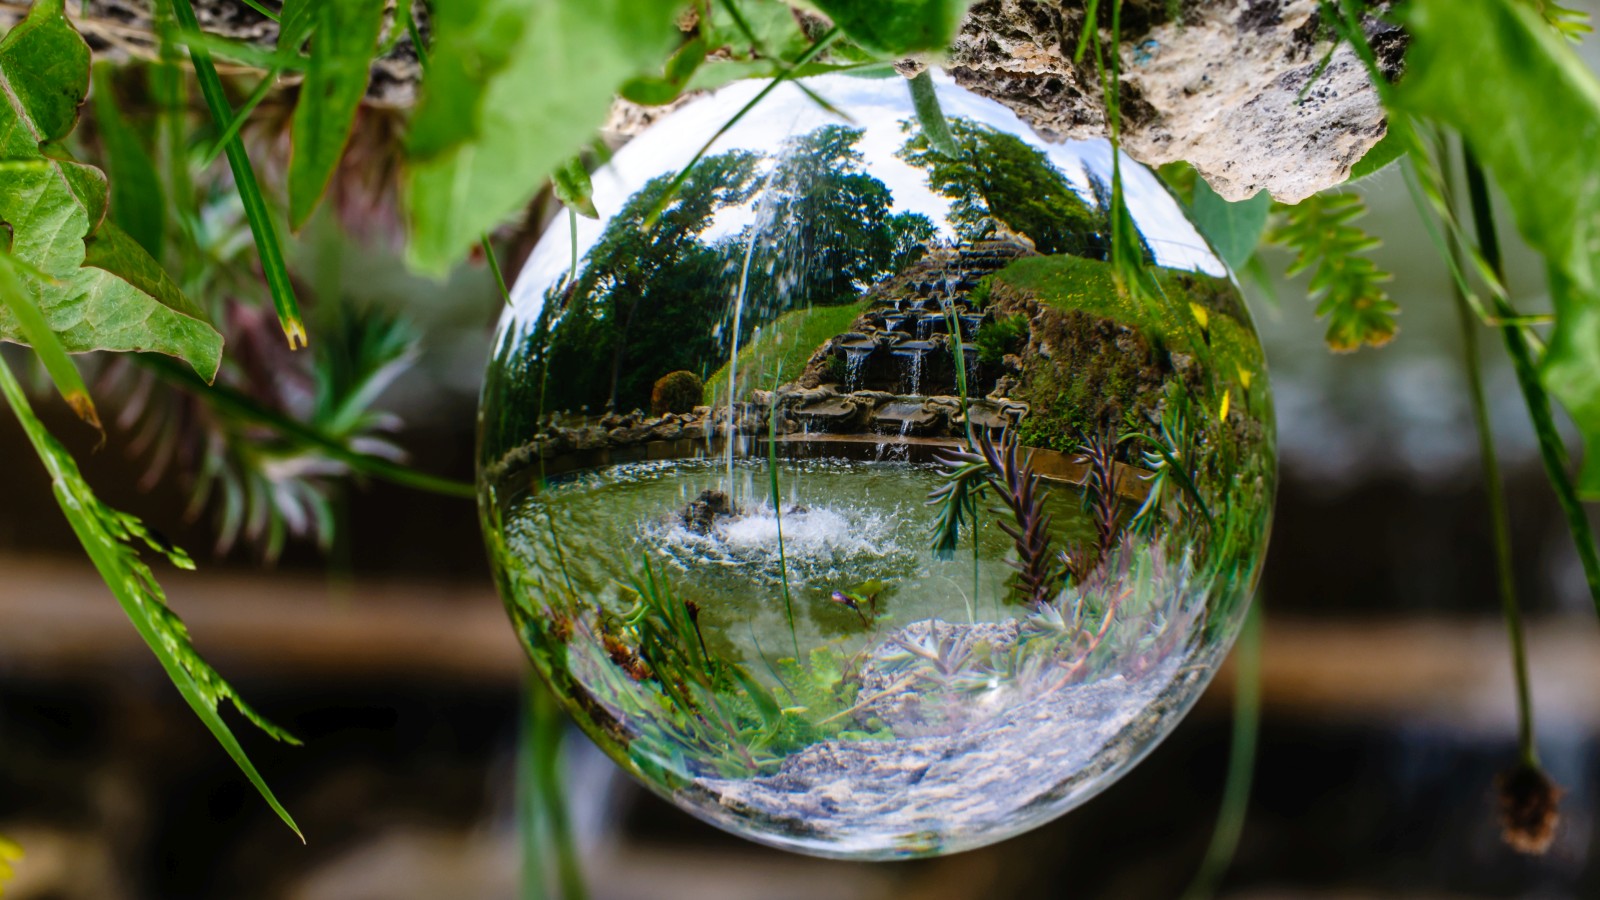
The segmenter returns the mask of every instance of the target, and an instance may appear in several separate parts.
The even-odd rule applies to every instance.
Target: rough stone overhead
[[[1386,115],[1361,63],[1347,45],[1337,47],[1320,75],[1316,70],[1334,43],[1319,21],[1317,0],[1124,0],[1121,44],[1123,149],[1150,166],[1185,159],[1225,198],[1238,201],[1266,189],[1277,200],[1293,203],[1347,178],[1351,165],[1386,133]],[[1053,141],[1106,135],[1105,107],[1092,60],[1072,61],[1084,17],[1083,0],[978,0],[972,7],[945,65],[959,84],[1007,105],[1044,137]],[[1387,78],[1397,76],[1405,37],[1396,27],[1369,18],[1364,25]]]
[[[1123,149],[1149,166],[1183,159],[1193,164],[1220,195],[1235,201],[1263,190],[1290,204],[1345,179],[1352,164],[1386,133],[1386,118],[1362,65],[1348,46],[1339,46],[1309,90],[1305,89],[1334,42],[1319,21],[1317,0],[1123,0],[1120,51],[1122,67]],[[1084,0],[976,0],[944,64],[959,84],[1007,105],[1049,141],[1104,136],[1106,124],[1100,85],[1091,59],[1072,63],[1084,17]],[[101,59],[149,58],[156,54],[148,0],[92,0],[73,6],[73,18]],[[376,64],[367,102],[382,106],[407,107],[414,101],[421,70],[406,38]],[[277,30],[236,0],[194,0],[203,28],[229,38],[271,45]],[[1398,76],[1406,37],[1395,27],[1368,17],[1365,28],[1387,78]],[[604,131],[609,142],[620,145],[672,107],[643,109],[619,100]],[[11,26],[27,5],[0,3],[0,27]],[[899,67],[908,76],[924,68],[920,60],[905,60]],[[1110,0],[1101,0],[1101,24],[1109,24]],[[425,29],[427,7],[411,0]],[[1368,1],[1377,10],[1389,4]]]

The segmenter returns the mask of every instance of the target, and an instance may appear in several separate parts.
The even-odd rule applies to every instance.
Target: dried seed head
[[[1499,796],[1503,840],[1516,851],[1526,854],[1541,855],[1547,851],[1553,840],[1559,820],[1559,800],[1563,792],[1538,766],[1520,763],[1502,773],[1495,779]]]

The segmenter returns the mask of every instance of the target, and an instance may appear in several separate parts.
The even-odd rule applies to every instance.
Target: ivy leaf
[[[1593,151],[1600,142],[1600,85],[1564,39],[1532,9],[1502,0],[1418,0],[1405,10],[1405,22],[1414,39],[1407,56],[1407,77],[1400,83],[1395,102],[1403,109],[1454,126],[1502,188],[1522,237],[1544,256],[1550,269],[1556,321],[1541,367],[1540,379],[1573,417],[1587,448],[1578,486],[1586,496],[1600,496],[1600,262],[1595,253],[1600,237],[1600,159]]]
[[[368,84],[371,64],[381,35],[385,0],[327,0],[315,6],[316,24],[304,80],[293,117],[288,183],[291,227],[298,231],[310,217],[324,193],[351,134],[357,110]],[[298,32],[305,17],[297,15],[294,26]]]
[[[410,130],[407,212],[411,235],[408,248],[411,263],[422,271],[441,275],[479,240],[479,236],[528,202],[554,170],[580,150],[606,118],[615,89],[633,75],[659,69],[679,35],[673,23],[680,4],[658,0],[487,0],[481,3],[439,3],[435,8],[433,51],[428,78]]]
[[[1286,274],[1292,276],[1313,269],[1308,291],[1312,299],[1317,302],[1316,315],[1327,320],[1326,343],[1337,352],[1351,352],[1364,345],[1381,346],[1393,338],[1398,329],[1394,319],[1398,309],[1380,285],[1391,278],[1363,254],[1381,243],[1350,223],[1366,213],[1365,205],[1359,195],[1347,193],[1317,194],[1292,207],[1281,207],[1285,221],[1267,235],[1269,240],[1298,251]]]
[[[837,24],[849,38],[864,49],[888,56],[895,56],[924,51],[942,51],[950,44],[968,5],[967,0],[814,0],[813,5]]]
[[[50,281],[39,281],[36,299],[41,314],[69,353],[94,350],[153,351],[183,358],[207,381],[213,379],[220,363],[223,340],[200,309],[185,297],[138,244],[105,218],[110,188],[102,171],[65,158],[57,143],[71,131],[89,85],[89,48],[64,16],[63,0],[37,0],[26,18],[0,41],[0,220],[11,228],[11,252],[19,262],[43,273]],[[0,308],[0,340],[25,341],[15,314]]]
[[[1190,207],[1191,216],[1196,227],[1232,271],[1238,271],[1251,257],[1265,230],[1272,205],[1271,196],[1264,190],[1243,201],[1229,202],[1216,193],[1203,178],[1195,178],[1193,186],[1193,197]]]
[[[251,722],[276,739],[294,743],[294,739],[261,717],[238,697],[231,686],[199,656],[181,619],[166,605],[165,596],[151,569],[139,556],[140,547],[153,551],[181,569],[194,569],[189,556],[155,536],[137,518],[104,505],[92,492],[71,456],[38,420],[10,369],[0,359],[0,389],[49,474],[56,499],[84,549],[127,616],[157,658],[179,692],[281,819],[299,835],[299,829],[262,779],[219,714],[218,707],[226,699]]]

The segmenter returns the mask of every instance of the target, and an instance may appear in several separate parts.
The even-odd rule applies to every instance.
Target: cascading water
[[[937,79],[953,132],[975,155],[952,161],[933,149],[899,80],[828,75],[805,81],[827,106],[785,82],[726,129],[681,179],[704,133],[738,114],[760,87],[737,84],[669,115],[622,149],[594,180],[599,222],[558,223],[530,256],[503,319],[481,409],[481,509],[491,557],[520,641],[576,722],[627,772],[690,812],[757,841],[816,854],[868,859],[941,854],[1000,840],[1069,810],[1117,778],[1173,727],[1203,689],[1239,629],[1260,563],[1274,485],[1271,400],[1259,345],[1232,280],[1152,175],[1129,159],[1120,164],[1129,216],[1154,254],[1148,273],[1172,308],[1129,316],[1108,263],[1073,251],[1093,243],[1065,230],[1109,216],[1084,184],[1111,178],[1111,149],[1103,142],[1043,143],[1002,108]],[[1026,324],[998,360],[979,364],[979,328],[1001,320]],[[663,204],[671,212],[646,229],[643,212]]]

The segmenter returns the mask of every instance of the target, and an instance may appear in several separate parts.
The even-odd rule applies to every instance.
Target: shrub
[[[694,373],[684,370],[679,370],[663,376],[654,383],[651,395],[651,414],[658,416],[670,413],[687,413],[700,404],[703,396],[704,386],[702,379]]]
[[[1027,318],[1021,315],[1015,315],[1010,317],[993,321],[980,327],[975,337],[975,342],[980,362],[986,365],[995,365],[1000,363],[1005,355],[1020,350],[1027,337],[1029,329]]]

